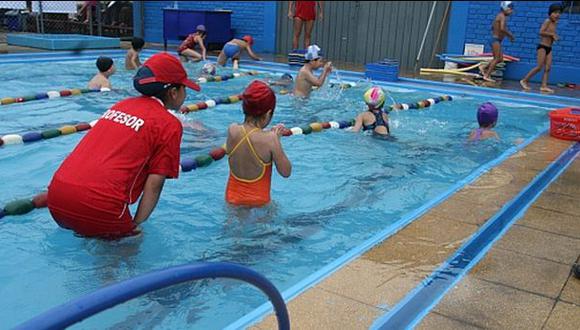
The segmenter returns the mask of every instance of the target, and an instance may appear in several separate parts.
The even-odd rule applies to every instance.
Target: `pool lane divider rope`
[[[259,74],[259,72],[254,70],[251,71],[238,73],[239,72],[229,74],[212,76],[202,77],[198,78],[196,82],[203,84],[203,83],[216,82],[220,82],[225,81],[236,78],[246,76],[254,76]]]
[[[47,207],[47,193],[43,192],[30,199],[21,199],[10,202],[0,210],[0,219],[8,215],[21,215],[26,214],[37,208],[42,208]],[[209,166],[210,164],[223,158],[226,154],[225,143],[223,146],[212,149],[208,154],[199,155],[193,158],[185,158],[180,161],[180,172],[189,172],[195,169]],[[320,123],[316,122],[300,127],[294,127],[290,129],[285,128],[282,132],[282,136],[303,135],[307,135],[316,132],[320,132],[326,129],[343,129],[354,125],[354,120],[337,122],[333,121]]]
[[[580,142],[577,142],[565,151],[551,164],[545,169],[513,199],[489,220],[463,245],[447,260],[426,279],[397,304],[390,312],[376,320],[370,329],[401,329],[414,328],[439,302],[487,253],[493,246],[527,210],[549,185],[559,177],[580,153]]]
[[[226,97],[217,98],[199,102],[194,104],[185,105],[180,108],[179,113],[185,114],[202,110],[215,107],[222,104],[231,104],[236,103],[242,100],[242,94],[238,95],[233,95]]]
[[[35,209],[39,208],[43,208],[47,207],[47,192],[43,192],[38,194],[31,199],[21,199],[15,200],[5,205],[0,211],[0,219],[8,215],[12,216],[17,215],[23,215],[28,213]]]
[[[49,129],[42,131],[38,131],[26,133],[22,135],[18,134],[10,134],[0,137],[0,146],[9,145],[28,143],[37,141],[50,139],[61,136],[71,134],[88,130],[96,124],[97,120],[90,123],[82,122],[75,125],[66,125],[61,127],[57,129]]]
[[[213,148],[208,154],[199,155],[193,158],[185,158],[180,161],[180,172],[189,172],[198,168],[206,167],[215,161],[222,159],[227,153],[225,144],[220,147]],[[317,122],[299,127],[287,128],[283,128],[282,133],[284,137],[295,135],[307,135],[312,133],[321,132],[327,129],[342,129],[350,127],[354,125],[355,120],[353,119],[349,121],[342,121],[338,122],[334,121],[321,123]]]
[[[20,97],[7,97],[0,99],[0,105],[6,105],[44,99],[52,99],[90,93],[103,92],[107,92],[112,91],[108,88],[94,89],[90,89],[86,88],[84,89],[67,89],[59,91],[51,91],[40,93],[33,95],[24,96]]]
[[[426,108],[438,103],[445,101],[452,101],[453,97],[448,95],[438,96],[440,97],[431,98],[413,103],[397,103],[390,106],[392,110],[402,110],[417,109],[421,109]]]
[[[9,134],[0,137],[0,146],[7,145],[21,144],[26,143],[39,141],[45,139],[49,139],[64,135],[66,135],[87,130],[93,127],[99,119],[97,119],[90,123],[82,122],[75,125],[66,125],[57,129],[50,129],[38,132],[30,132],[22,135],[18,134]],[[241,95],[231,95],[233,96],[212,99],[194,104],[192,104],[181,107],[180,112],[184,114],[191,112],[193,112],[215,107],[216,105],[237,103],[242,99]]]

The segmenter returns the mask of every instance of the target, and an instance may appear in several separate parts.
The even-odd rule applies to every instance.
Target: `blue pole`
[[[144,34],[143,23],[144,19],[143,17],[144,7],[143,9],[144,4],[143,1],[133,1],[133,36],[136,37],[144,38]]]
[[[56,307],[16,327],[17,330],[46,329],[63,329],[102,311],[147,293],[177,284],[189,281],[210,278],[229,278],[244,281],[255,286],[268,296],[273,305],[278,321],[279,329],[290,330],[290,325],[287,310],[283,298],[273,284],[260,274],[248,268],[239,265],[228,263],[200,263],[189,265],[184,265],[153,272],[120,282],[100,289],[92,293]]]

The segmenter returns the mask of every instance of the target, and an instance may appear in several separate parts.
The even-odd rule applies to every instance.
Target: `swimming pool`
[[[229,261],[244,264],[265,275],[282,291],[289,288],[358,246],[379,231],[396,227],[406,216],[440,195],[485,164],[496,159],[512,147],[515,139],[529,139],[547,128],[547,108],[506,100],[495,101],[500,109],[499,132],[502,143],[465,144],[465,138],[476,125],[475,108],[488,99],[453,93],[454,99],[426,109],[391,113],[391,128],[398,141],[376,140],[364,134],[354,134],[341,130],[284,138],[283,145],[294,167],[292,177],[286,180],[274,175],[272,195],[274,201],[270,207],[246,212],[229,208],[223,198],[228,170],[225,160],[189,173],[182,173],[180,179],[168,181],[158,207],[144,227],[144,236],[113,242],[81,239],[57,227],[45,208],[24,216],[3,218],[0,224],[0,241],[4,243],[0,265],[0,315],[3,325],[11,327],[49,308],[108,284],[161,268],[197,261]],[[251,311],[266,299],[256,290],[232,281],[204,281],[163,290],[114,308],[79,324],[84,328],[109,327],[222,328]],[[131,87],[131,73],[125,72],[117,55],[118,74],[112,77],[113,87],[124,90],[10,105],[0,109],[0,135],[59,127],[65,124],[94,120],[119,99],[136,94]],[[45,188],[55,170],[85,133],[81,133],[44,141],[0,148],[1,205],[15,198],[29,197]],[[42,91],[84,87],[95,71],[93,60],[7,64],[1,74],[2,97],[24,95]],[[290,127],[317,121],[349,120],[363,109],[362,94],[369,84],[360,80],[357,87],[345,90],[322,88],[306,106],[288,96],[279,96],[273,123],[283,122]],[[242,119],[239,102],[181,116],[185,124],[181,155],[187,157],[205,153],[224,142],[227,125]],[[189,92],[186,104],[239,93],[253,77],[241,77],[225,82],[203,84],[201,93]],[[390,88],[392,97],[399,102],[414,102],[442,94],[404,87]],[[189,73],[196,72],[201,66],[188,65]]]

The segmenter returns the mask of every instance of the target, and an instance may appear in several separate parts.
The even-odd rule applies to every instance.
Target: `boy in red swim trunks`
[[[232,124],[228,129],[228,135],[226,146],[230,171],[225,197],[227,202],[234,205],[256,207],[264,206],[270,202],[270,194],[272,167],[274,163],[279,174],[285,177],[291,176],[291,164],[281,146],[280,140],[284,127],[276,126],[270,131],[262,130],[271,122],[276,103],[275,92],[264,82],[255,79],[245,90],[243,94],[243,110],[246,118],[242,124]]]
[[[61,227],[73,230],[81,236],[113,239],[138,234],[137,226],[148,219],[157,204],[166,178],[178,178],[182,124],[167,109],[179,109],[186,96],[185,86],[198,91],[200,87],[188,79],[185,69],[177,58],[167,53],[161,53],[153,56],[143,64],[133,79],[134,87],[143,95],[126,99],[114,105],[102,115],[99,120],[61,165],[54,175],[48,189],[48,207],[53,218]],[[129,206],[141,198],[134,219],[130,213]]]
[[[289,1],[288,17],[294,21],[293,38],[293,43],[292,45],[293,49],[297,49],[301,33],[304,25],[305,34],[304,32],[304,49],[311,44],[311,36],[316,16],[316,5],[318,5],[318,14],[321,21],[323,20],[323,9],[321,1]],[[292,11],[292,6],[295,2],[295,12]]]

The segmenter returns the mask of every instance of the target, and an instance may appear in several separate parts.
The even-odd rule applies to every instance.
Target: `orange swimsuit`
[[[257,178],[249,180],[237,177],[230,169],[230,173],[226,190],[226,202],[236,205],[253,206],[262,206],[270,202],[270,194],[272,167],[272,162],[265,163],[257,154],[249,138],[251,134],[258,130],[258,128],[253,129],[247,133],[243,125],[242,127],[245,135],[232,150],[228,153],[228,157],[231,157],[240,145],[245,141],[247,141],[249,147],[255,157],[262,166],[262,172]]]

